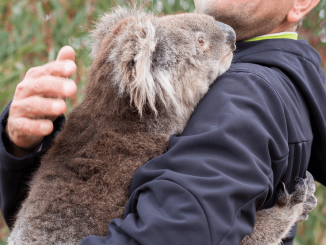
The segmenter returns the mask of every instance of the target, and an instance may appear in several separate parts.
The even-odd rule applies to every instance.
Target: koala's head
[[[165,108],[180,117],[186,118],[190,115],[197,104],[217,77],[225,72],[230,66],[233,56],[232,52],[235,48],[235,34],[232,28],[217,21],[212,17],[202,14],[183,14],[158,17],[140,10],[122,8],[118,7],[113,12],[105,15],[101,18],[93,32],[93,39],[91,57],[95,60],[102,59],[101,64],[105,63],[110,64],[113,81],[107,81],[117,87],[120,96],[128,96],[131,102],[138,110],[141,116],[146,105],[156,114],[161,114],[156,108]]]

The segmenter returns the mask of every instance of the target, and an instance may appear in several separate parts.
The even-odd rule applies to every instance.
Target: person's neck
[[[271,31],[265,34],[270,34],[284,32],[295,32],[297,28],[297,25],[289,22],[288,23],[287,18],[285,18],[276,28]]]

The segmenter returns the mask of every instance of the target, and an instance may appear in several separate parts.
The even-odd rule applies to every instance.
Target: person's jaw
[[[287,14],[293,6],[294,0],[287,1],[281,0],[266,1],[264,0],[232,0],[228,1],[222,0],[195,0],[196,8],[196,12],[208,14],[214,16],[216,20],[223,22],[233,27],[237,35],[237,41],[242,41],[254,37],[271,33],[274,33],[286,31],[295,31],[296,25],[287,21]]]

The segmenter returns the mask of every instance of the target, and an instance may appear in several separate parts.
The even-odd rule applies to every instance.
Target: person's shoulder
[[[208,96],[215,94],[212,96],[219,96],[226,97],[236,95],[247,97],[249,99],[262,99],[262,96],[267,95],[272,99],[274,98],[269,95],[274,94],[278,99],[279,95],[277,85],[283,78],[279,76],[279,74],[270,68],[255,64],[245,63],[234,63],[227,72],[220,76],[211,87]]]
[[[272,81],[276,81],[275,80],[276,75],[274,70],[269,67],[263,66],[258,64],[248,63],[233,63],[230,68],[227,72],[230,75],[235,77],[239,77],[239,76],[244,80],[248,82],[259,82],[257,81],[268,83],[271,87],[272,85]]]
[[[231,117],[234,120],[240,120],[244,111],[246,115],[261,115],[270,114],[274,117],[284,112],[284,101],[279,93],[270,81],[271,80],[265,72],[265,68],[258,65],[250,65],[232,65],[229,70],[218,78],[210,88],[210,89],[203,99],[201,100],[193,114],[193,118],[198,118],[215,117],[219,115]]]

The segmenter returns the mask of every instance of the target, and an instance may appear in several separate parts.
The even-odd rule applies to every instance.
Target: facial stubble
[[[265,35],[273,30],[283,21],[285,17],[281,14],[275,14],[275,12],[268,12],[264,15],[262,14],[258,15],[256,11],[261,11],[260,9],[254,6],[250,6],[250,3],[242,6],[234,6],[231,4],[222,9],[218,6],[214,6],[214,1],[206,1],[200,5],[206,4],[206,8],[201,8],[203,12],[214,17],[218,21],[225,23],[231,26],[235,31],[237,35],[237,41],[241,41],[249,39],[258,36]]]

